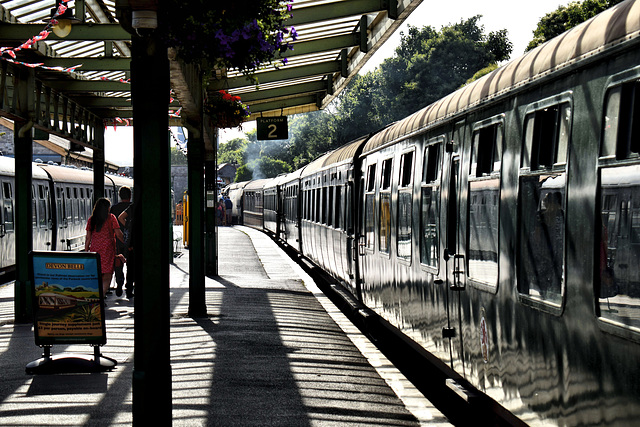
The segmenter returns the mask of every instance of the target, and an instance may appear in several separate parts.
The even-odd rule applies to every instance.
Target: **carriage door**
[[[446,144],[445,153],[442,207],[442,212],[444,216],[444,227],[445,235],[444,242],[445,248],[442,255],[442,263],[445,273],[441,280],[435,282],[443,288],[442,293],[446,295],[447,313],[446,324],[442,327],[443,339],[448,340],[451,360],[451,367],[455,369],[454,362],[462,360],[462,345],[460,309],[460,294],[465,286],[464,269],[465,265],[463,256],[459,248],[461,241],[461,232],[462,228],[460,210],[460,157],[461,143],[464,139],[464,121],[456,124],[452,142]]]

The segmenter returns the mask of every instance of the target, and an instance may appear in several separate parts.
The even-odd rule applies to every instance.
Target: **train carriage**
[[[263,229],[264,225],[263,214],[264,207],[263,192],[264,185],[268,183],[268,179],[261,179],[259,180],[251,181],[243,188],[243,224],[254,228]]]
[[[243,222],[242,217],[243,219],[242,207],[243,209],[243,188],[247,185],[248,181],[244,181],[239,183],[232,183],[223,188],[222,193],[229,197],[232,203],[232,224],[242,224]]]
[[[396,123],[318,158],[300,171],[299,189],[301,253],[347,286],[359,300],[381,317],[392,329],[439,359],[434,365],[447,376],[461,380],[468,396],[482,392],[528,425],[636,425],[640,417],[640,242],[640,90],[640,0],[623,2],[527,54]],[[284,210],[295,180],[255,184],[276,192]],[[279,231],[282,214],[268,227]]]
[[[0,210],[0,277],[5,274],[15,269],[15,195],[16,191],[15,174],[15,159],[8,157],[0,156],[0,193],[2,206]],[[47,250],[51,248],[53,226],[51,220],[51,206],[49,200],[49,186],[47,174],[33,164],[32,169],[32,186],[31,190],[32,200],[32,212],[33,248],[37,250]]]
[[[84,247],[85,230],[87,221],[93,210],[93,171],[47,164],[32,163],[32,246],[34,250],[78,250]],[[15,170],[13,158],[0,156],[0,179],[2,208],[0,212],[0,276],[15,270]],[[118,190],[125,184],[133,189],[133,179],[114,175],[105,175],[104,180],[105,196],[109,197],[113,203],[117,202]]]

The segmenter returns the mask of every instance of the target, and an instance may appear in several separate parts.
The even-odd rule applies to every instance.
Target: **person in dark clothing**
[[[226,213],[226,225],[232,226],[232,212],[233,204],[229,197],[228,196],[224,196],[224,201]]]
[[[117,218],[128,208],[131,206],[131,199],[132,193],[130,187],[124,186],[119,189],[119,194],[120,202],[111,208],[111,213]],[[118,262],[117,259],[114,266],[116,282],[116,295],[121,297],[123,290],[123,286],[125,279],[124,270],[124,263]],[[125,242],[117,241],[116,248],[117,254],[122,254],[127,262],[127,283],[134,272],[131,264],[129,264],[129,251],[126,242],[126,235],[125,238]],[[121,226],[124,234],[126,234],[127,230]]]
[[[133,240],[134,206],[135,205],[131,204],[118,216],[118,220],[123,230],[124,242],[127,252],[127,269],[125,289],[126,297],[130,300],[134,295],[134,266],[135,254],[133,246]]]

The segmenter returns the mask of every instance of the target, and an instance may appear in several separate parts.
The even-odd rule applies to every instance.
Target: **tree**
[[[219,164],[224,163],[234,163],[238,165],[241,165],[245,163],[245,151],[249,141],[242,138],[235,138],[225,143],[219,145],[218,150],[217,159]]]
[[[386,122],[400,119],[430,104],[452,92],[469,79],[477,71],[497,62],[508,59],[512,49],[512,43],[508,40],[506,29],[484,36],[484,27],[478,24],[481,16],[477,15],[465,21],[443,27],[439,33],[428,27],[418,30],[410,27],[408,35],[402,34],[401,46],[396,52],[397,56],[391,60],[386,61],[381,65],[383,81],[382,87],[391,88],[384,110],[391,113]]]
[[[295,170],[307,164],[323,153],[334,148],[335,118],[333,114],[325,111],[318,111],[294,116],[290,126],[290,138],[288,144],[288,151],[292,159],[291,165]]]
[[[540,45],[574,27],[624,0],[586,0],[582,2],[575,1],[570,3],[566,6],[561,6],[553,12],[546,14],[539,22],[537,28],[533,31],[534,36],[533,40],[527,45],[526,51],[531,50]]]
[[[170,162],[172,166],[185,165],[187,165],[187,158],[186,154],[182,152],[183,151],[175,147],[170,147]]]

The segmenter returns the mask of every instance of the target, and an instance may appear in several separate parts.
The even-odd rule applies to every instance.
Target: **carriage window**
[[[616,159],[625,159],[633,156],[637,156],[640,152],[640,82],[634,81],[622,84],[611,89],[607,92],[603,133],[603,141],[600,155],[603,157],[611,157],[615,156]]]
[[[522,156],[522,167],[534,171],[561,165],[566,163],[566,158],[569,136],[571,117],[571,108],[568,101],[541,109],[529,114],[525,118],[525,141]]]
[[[38,193],[37,204],[39,224],[39,228],[46,228],[48,224],[47,223],[47,213],[46,202],[47,204],[46,197],[46,189],[44,185],[38,185]]]
[[[398,215],[397,238],[397,257],[410,261],[412,252],[411,248],[412,230],[412,192],[409,190],[404,190],[399,193],[398,200]]]
[[[375,180],[376,168],[376,164],[373,164],[368,166],[367,179],[367,187],[366,191],[370,192],[375,190]]]
[[[380,194],[380,207],[379,230],[379,248],[380,252],[387,253],[389,252],[391,229],[391,214],[390,210],[391,200],[391,196],[390,192],[385,192]]]
[[[413,170],[412,166],[413,162],[413,152],[402,154],[400,166],[401,167],[400,176],[400,187],[406,187],[410,185],[412,181]]]
[[[379,250],[384,253],[389,253],[391,234],[391,195],[390,191],[392,171],[392,159],[387,159],[382,162],[380,204],[378,236]]]
[[[440,153],[440,148],[445,138],[439,137],[427,141],[427,145],[424,152],[423,163],[421,197],[421,230],[420,253],[421,263],[434,269],[438,268],[439,225],[440,171],[440,165],[439,161]]]
[[[473,140],[471,166],[469,181],[468,216],[467,231],[467,259],[468,277],[478,283],[495,288],[498,284],[499,228],[500,171],[503,140],[503,116],[498,116],[478,125],[473,134]]]
[[[526,115],[519,190],[519,213],[518,290],[522,296],[542,302],[544,306],[557,309],[561,305],[564,292],[564,266],[566,175],[566,163],[571,123],[571,110],[570,103],[564,99],[560,102],[546,105],[531,112]]]
[[[334,226],[339,229],[343,229],[343,219],[341,213],[341,208],[343,204],[341,190],[341,186],[335,186],[335,199],[334,206],[335,210],[334,215]]]
[[[381,190],[386,190],[390,188],[391,182],[392,159],[387,159],[383,162],[382,166],[381,183]]]
[[[328,189],[329,188],[326,187],[322,188],[322,197],[321,201],[322,207],[321,209],[322,221],[321,221],[323,224],[327,224],[327,210],[328,212],[327,206],[328,201],[327,203],[328,194],[327,196]]]
[[[600,317],[626,328],[640,328],[640,270],[636,267],[640,262],[640,164],[611,167],[601,167],[600,172],[600,186],[599,190],[600,212],[599,255],[597,277],[595,289]],[[609,142],[603,137],[603,144]]]
[[[520,293],[557,305],[561,303],[563,289],[564,269],[564,246],[565,212],[564,202],[565,196],[565,174],[544,174],[542,175],[522,177],[521,181],[520,200],[522,207],[520,234],[520,271],[518,286]]]
[[[373,250],[373,247],[375,239],[375,220],[374,216],[375,210],[375,194],[367,194],[365,197],[365,230],[367,249]]]
[[[471,166],[471,175],[477,177],[485,176],[500,170],[502,150],[502,123],[496,124],[484,127],[474,132],[473,139]]]
[[[4,222],[5,231],[9,231],[14,230],[14,217],[13,208],[12,191],[12,187],[10,182],[2,182],[3,207],[2,205],[3,212]]]

